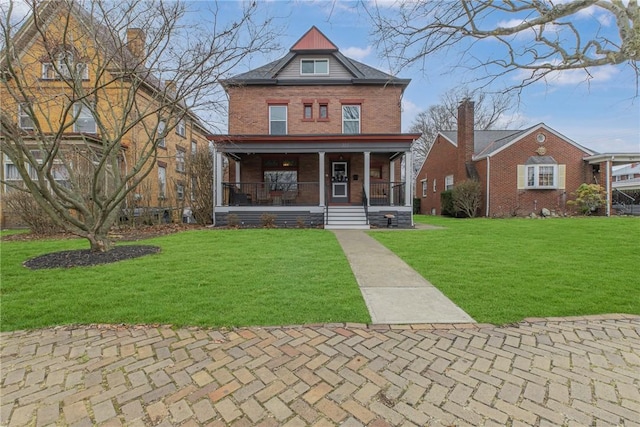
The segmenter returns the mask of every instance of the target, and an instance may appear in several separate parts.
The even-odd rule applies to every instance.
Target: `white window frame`
[[[186,172],[186,153],[184,150],[178,149],[176,151],[176,171],[182,173]]]
[[[436,193],[437,189],[437,181],[434,177],[433,182],[433,192]]]
[[[197,152],[197,142],[194,140],[192,140],[191,143],[191,156],[194,157],[196,156]]]
[[[425,178],[420,181],[421,183],[421,193],[423,198],[428,196],[428,188],[427,179]]]
[[[345,128],[345,122],[352,123],[357,123],[358,127],[357,132],[349,132],[349,134],[361,134],[361,104],[342,104],[342,133],[346,135]],[[349,119],[345,118],[345,113],[346,109],[354,107],[358,108],[357,109],[358,115],[358,119]]]
[[[452,190],[454,187],[454,175],[447,175],[446,177],[445,175],[444,187],[445,191],[450,190]]]
[[[161,119],[158,123],[156,131],[158,136],[157,137],[157,146],[162,148],[166,148],[166,121]]]
[[[87,106],[82,103],[75,103],[74,106],[74,116],[75,120],[73,126],[74,132],[80,133],[84,133],[97,134],[97,126],[95,118],[92,113]],[[92,129],[88,131],[82,130],[78,124],[80,120],[88,120],[92,119],[93,124]]]
[[[288,105],[269,105],[269,135],[284,135],[288,134]],[[285,126],[284,133],[273,133],[272,125],[276,122],[280,123],[284,121]],[[275,120],[273,118],[273,114],[275,109],[284,109],[284,120],[279,119]]]
[[[177,183],[176,186],[176,194],[177,200],[183,200],[184,198],[185,187],[184,184],[180,183]]]
[[[22,177],[18,171],[18,169],[5,153],[3,156],[4,163],[3,166],[3,175],[5,183],[5,192],[11,191],[15,188],[7,184],[11,183],[15,184],[16,188],[17,187],[21,186],[17,183],[23,182]],[[13,172],[10,174],[9,171],[10,166]],[[12,178],[8,176],[12,174]]]
[[[558,189],[558,165],[554,164],[540,164],[538,165],[525,165],[525,185],[527,189]],[[548,185],[540,185],[541,171],[545,168],[550,168],[553,175],[552,181],[553,180],[552,184]]]
[[[330,67],[329,58],[304,58],[300,60],[300,76],[313,76],[320,75],[325,76],[329,75]],[[303,65],[305,63],[313,63],[313,72],[305,72]],[[326,63],[326,72],[317,72],[317,63]]]
[[[31,117],[25,111],[24,103],[22,103],[18,105],[19,127],[24,130],[33,130],[34,128],[34,123]]]
[[[58,71],[52,62],[46,62],[42,63],[41,80],[49,80],[68,79],[73,77],[70,69],[67,64],[69,64],[76,69],[73,74],[80,76],[82,80],[89,80],[89,71],[86,63],[79,62],[75,63],[73,53],[69,51],[58,53],[55,60]]]
[[[177,123],[176,130],[176,134],[183,137],[186,137],[186,123],[184,119],[182,119]]]
[[[159,199],[165,199],[167,196],[166,189],[167,189],[166,185],[167,183],[166,166],[158,165],[158,187],[159,193],[158,195]]]

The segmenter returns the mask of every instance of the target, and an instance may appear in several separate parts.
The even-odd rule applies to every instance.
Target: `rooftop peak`
[[[317,27],[313,26],[291,47],[290,51],[294,52],[297,51],[338,51],[337,45],[333,44]]]

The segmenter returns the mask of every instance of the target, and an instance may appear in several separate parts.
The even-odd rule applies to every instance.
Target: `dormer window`
[[[301,75],[329,75],[329,59],[301,59]]]

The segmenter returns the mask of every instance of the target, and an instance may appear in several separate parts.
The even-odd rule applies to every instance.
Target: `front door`
[[[349,199],[348,194],[348,178],[347,161],[336,161],[331,164],[332,171],[331,178],[331,201],[335,203],[348,203]]]

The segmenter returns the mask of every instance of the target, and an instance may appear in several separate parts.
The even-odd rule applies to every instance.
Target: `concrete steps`
[[[327,212],[327,216],[325,224],[325,229],[341,230],[366,230],[370,229],[364,209],[362,206],[329,206]]]

